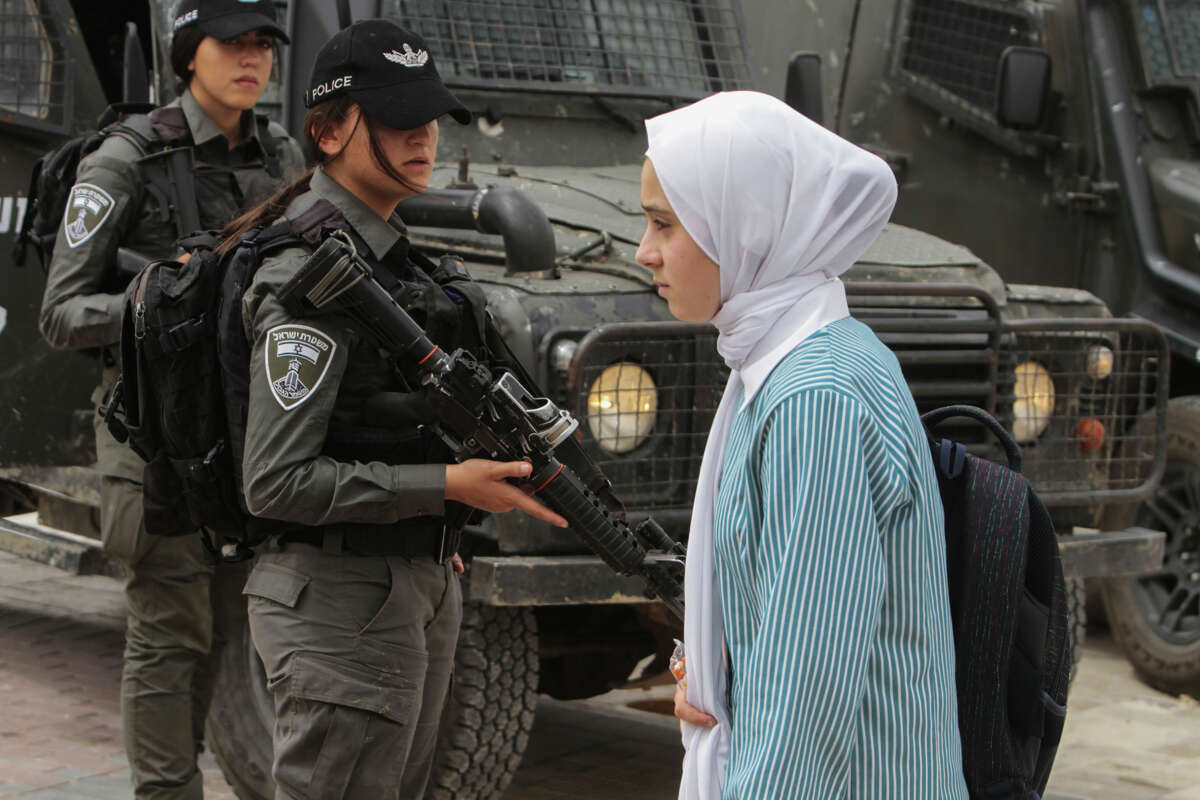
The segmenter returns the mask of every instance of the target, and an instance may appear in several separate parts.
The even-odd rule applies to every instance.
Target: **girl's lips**
[[[244,76],[235,80],[236,85],[251,87],[257,87],[259,83],[257,79],[251,76]]]

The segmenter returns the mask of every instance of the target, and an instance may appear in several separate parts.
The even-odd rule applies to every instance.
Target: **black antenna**
[[[338,0],[338,5],[337,3],[339,24],[340,28],[344,29],[350,26],[352,22],[352,18],[349,0]]]

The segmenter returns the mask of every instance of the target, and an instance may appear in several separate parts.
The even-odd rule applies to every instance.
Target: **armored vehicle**
[[[786,95],[809,114],[841,81],[839,69],[813,72],[813,59],[788,60],[808,37],[847,46],[876,23],[855,4],[715,0],[435,2],[431,0],[281,1],[291,39],[266,105],[294,131],[302,114],[301,94],[315,49],[351,14],[391,16],[425,35],[446,81],[475,113],[475,125],[443,127],[436,202],[408,201],[403,210],[414,242],[434,254],[451,249],[465,257],[510,345],[549,396],[580,418],[583,445],[608,473],[633,520],[651,515],[678,538],[685,535],[706,433],[727,375],[709,326],[675,323],[633,255],[645,224],[638,201],[645,118],[718,90],[755,88]],[[1156,491],[1166,459],[1167,344],[1157,327],[1145,321],[1118,319],[1092,293],[1008,282],[970,250],[910,227],[891,225],[847,277],[853,311],[895,349],[921,411],[957,402],[983,406],[1008,425],[1023,445],[1027,473],[1055,515],[1069,577],[1139,574],[1161,562],[1162,534],[1127,526],[1105,528],[1103,511],[1137,502]],[[431,797],[498,797],[521,759],[540,692],[561,698],[582,698],[664,665],[674,624],[634,581],[617,577],[572,535],[515,515],[498,515],[470,531],[465,546],[468,603]],[[43,277],[36,266],[5,264],[0,316],[0,541],[11,550],[82,572],[107,569],[95,543],[97,492],[88,466],[95,363],[87,354],[51,352],[36,331]],[[159,100],[170,96],[164,54],[171,16],[166,0],[113,0],[99,6],[86,0],[0,0],[0,230],[7,244],[22,212],[29,167],[49,145],[90,127],[106,103],[152,88]],[[271,705],[256,655],[244,634],[226,644],[207,740],[241,797],[269,798]],[[986,436],[968,426],[944,431],[987,456],[999,456]],[[149,54],[148,80],[139,82],[141,53]]]
[[[1162,690],[1200,692],[1200,438],[1200,63],[1200,4],[1191,0],[1040,0],[1034,3],[985,0],[866,0],[854,4],[824,3],[828,21],[857,9],[850,35],[832,50],[807,27],[793,40],[797,48],[822,54],[827,125],[889,159],[901,180],[901,193],[895,220],[969,246],[1009,281],[1082,288],[1104,301],[1114,314],[1159,324],[1171,345],[1165,471],[1152,492],[1131,504],[1106,493],[1093,494],[1088,504],[1102,527],[1121,528],[1135,524],[1166,531],[1166,559],[1152,575],[1104,581],[1102,589],[1114,636],[1143,677]],[[1124,434],[1118,458],[1127,459],[1140,435],[1160,425],[1161,409],[1155,408]],[[1041,288],[1041,302],[1065,309],[1079,293]]]

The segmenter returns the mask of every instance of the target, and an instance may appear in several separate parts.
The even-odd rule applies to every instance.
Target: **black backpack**
[[[951,406],[926,413],[921,419],[929,431],[949,417],[968,417],[984,424],[1002,443],[1010,465],[1006,467],[969,454],[963,445],[929,435],[945,517],[949,594],[956,650],[956,682],[964,774],[971,798],[1034,800],[1044,791],[1064,725],[1072,661],[1064,579],[1055,531],[1049,514],[1020,471],[1021,453],[1008,432],[984,410],[968,406]]]
[[[107,421],[115,437],[128,443],[146,462],[143,479],[144,525],[150,534],[170,536],[188,534],[203,528],[208,543],[228,561],[251,557],[251,547],[265,540],[278,523],[252,517],[246,510],[241,489],[241,452],[248,401],[250,347],[242,328],[241,299],[264,257],[273,251],[303,242],[286,220],[248,233],[223,253],[216,252],[217,238],[211,234],[187,238],[181,243],[192,256],[185,262],[161,260],[148,264],[127,288],[121,341],[122,378]]]
[[[109,106],[98,120],[96,131],[75,137],[39,158],[31,172],[27,210],[17,235],[13,253],[14,264],[24,265],[28,247],[32,245],[44,270],[48,270],[57,237],[76,178],[80,161],[95,151],[112,135],[127,139],[144,157],[172,149],[172,155],[184,155],[182,147],[190,143],[190,133],[181,108],[129,103]],[[170,208],[178,234],[183,238],[199,229],[199,209],[190,156],[181,164],[159,164],[160,170],[179,170],[171,175],[154,171],[145,189],[161,196],[160,203],[164,209]],[[282,177],[277,144],[269,129],[269,120],[265,115],[255,114],[259,137],[265,152],[264,168],[274,178]],[[129,274],[116,274],[110,290],[119,291],[125,289]]]
[[[126,139],[144,155],[169,146],[156,132],[148,115],[156,106],[143,104],[117,104],[107,108],[97,122],[97,130],[73,138],[57,148],[46,153],[36,162],[31,174],[27,210],[18,233],[13,253],[14,264],[24,265],[28,247],[32,245],[44,270],[49,268],[56,239],[76,177],[79,162],[100,147],[109,136],[115,135]]]

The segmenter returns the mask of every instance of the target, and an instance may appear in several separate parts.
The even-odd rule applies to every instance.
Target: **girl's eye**
[[[274,44],[273,40],[268,39],[258,40],[257,45],[258,47],[265,50],[273,48]]]
[[[653,219],[652,224],[659,230],[665,229],[669,227],[669,223],[663,220],[659,219]]]

